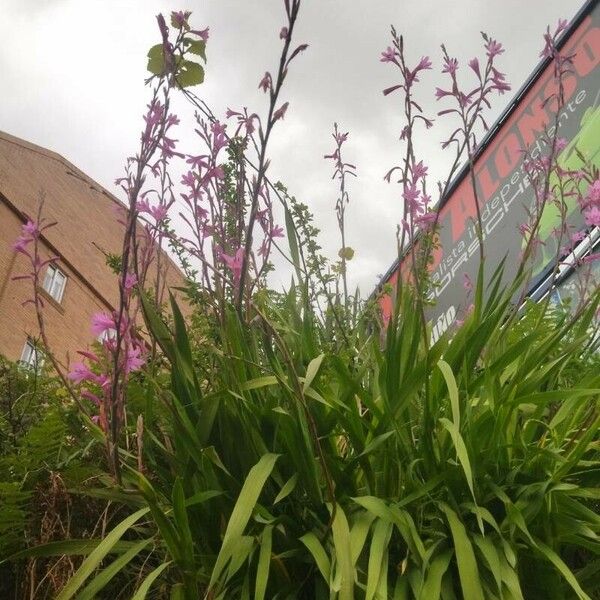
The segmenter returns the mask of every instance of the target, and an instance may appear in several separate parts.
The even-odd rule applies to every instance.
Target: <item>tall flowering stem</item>
[[[337,219],[341,237],[341,247],[339,254],[341,261],[341,272],[343,284],[344,296],[344,306],[347,306],[348,302],[347,271],[347,261],[351,259],[353,255],[353,250],[346,245],[345,228],[345,210],[346,206],[349,202],[349,195],[347,189],[347,177],[352,176],[356,176],[356,169],[355,165],[343,161],[342,154],[342,146],[347,140],[349,133],[341,133],[338,128],[338,124],[334,122],[334,129],[332,135],[335,142],[335,147],[333,153],[323,157],[326,159],[331,159],[334,163],[334,171],[331,179],[339,179],[339,195],[335,205]]]
[[[44,196],[41,194],[38,206],[38,211],[35,219],[29,218],[22,227],[21,234],[13,244],[13,251],[22,254],[27,258],[31,268],[30,272],[15,276],[13,280],[26,280],[31,282],[31,297],[23,302],[24,305],[32,304],[35,312],[39,333],[44,349],[44,353],[49,359],[56,373],[73,400],[81,412],[89,417],[89,412],[81,401],[79,396],[72,387],[63,367],[52,350],[45,326],[44,311],[45,304],[40,292],[42,279],[42,270],[56,262],[59,258],[53,255],[46,259],[42,259],[40,244],[44,237],[44,232],[54,226],[56,222],[46,222],[43,216]]]
[[[238,312],[241,316],[245,285],[249,268],[249,262],[253,239],[254,228],[257,217],[260,196],[268,164],[266,152],[271,133],[276,122],[284,118],[289,105],[287,101],[277,108],[282,85],[287,75],[290,64],[295,57],[307,48],[307,44],[302,44],[291,50],[292,36],[301,5],[301,0],[285,0],[284,4],[288,23],[280,30],[280,37],[283,41],[283,47],[280,58],[277,74],[274,80],[270,75],[266,74],[260,85],[269,95],[269,105],[268,112],[264,127],[259,122],[259,137],[257,172],[252,185],[250,213],[245,235],[245,242],[241,259],[240,277],[236,301]]]

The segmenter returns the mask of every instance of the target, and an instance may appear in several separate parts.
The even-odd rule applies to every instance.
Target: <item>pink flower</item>
[[[124,284],[124,286],[125,290],[129,291],[138,283],[138,279],[135,273],[127,273],[125,277]]]
[[[262,88],[265,93],[272,87],[272,80],[271,76],[269,72],[265,72],[265,74],[261,80],[258,86],[260,90]]]
[[[31,220],[28,220],[22,227],[22,232],[27,235],[31,237],[37,237],[40,232],[37,224]]]
[[[171,21],[174,27],[181,29],[184,26],[187,30],[188,25],[187,21],[192,12],[189,11],[173,11],[171,14]]]
[[[221,251],[220,256],[221,260],[225,263],[228,268],[232,271],[235,283],[238,283],[240,280],[244,254],[244,248],[241,246],[233,257],[222,252]]]
[[[452,95],[452,92],[445,91],[438,87],[436,87],[435,96],[437,100],[441,99],[443,97]]]
[[[81,362],[77,362],[72,365],[72,370],[68,373],[67,377],[71,380],[77,385],[78,385],[83,381],[97,382],[98,377],[90,370],[88,366]]]
[[[426,178],[428,171],[428,167],[423,164],[423,160],[418,162],[412,168],[413,183],[422,178]]]
[[[571,235],[571,238],[572,242],[576,243],[581,241],[586,238],[586,234],[584,231],[580,231]]]
[[[384,51],[383,51],[381,55],[380,62],[392,62],[397,63],[396,58],[397,54],[394,48],[390,47],[386,47],[388,48]]]
[[[92,333],[97,337],[103,334],[104,332],[116,329],[116,325],[112,316],[105,313],[95,313],[92,318]]]
[[[190,33],[194,34],[200,37],[203,41],[207,41],[209,37],[209,27],[208,27],[203,30],[190,30]]]
[[[29,256],[29,252],[26,249],[27,245],[31,243],[32,239],[20,235],[12,245],[12,249],[16,252],[19,252]]]
[[[556,152],[560,152],[565,149],[568,144],[568,141],[564,138],[558,138],[556,141]]]
[[[458,60],[455,58],[444,57],[444,66],[441,73],[448,73],[454,76],[458,68]]]
[[[592,226],[596,226],[600,227],[600,207],[596,206],[593,206],[584,213],[585,219],[586,224]]]
[[[436,218],[436,213],[431,211],[427,212],[420,216],[417,216],[414,220],[415,224],[425,230],[429,229],[431,225],[435,222]]]
[[[133,372],[138,370],[145,364],[145,360],[141,354],[141,347],[135,346],[128,349],[127,355],[124,368],[125,373]]]
[[[473,285],[471,279],[467,273],[463,273],[463,286],[466,292],[471,292],[473,288]]]
[[[485,45],[486,51],[487,49],[487,54],[488,58],[492,59],[496,56],[504,52],[502,44],[493,39],[489,39],[489,41]]]
[[[285,102],[282,106],[273,113],[273,122],[274,122],[280,119],[283,119],[285,115],[289,105],[289,102]]]
[[[468,62],[468,66],[472,69],[479,78],[481,78],[479,63],[477,58],[473,58]]]
[[[422,56],[419,62],[413,71],[416,74],[418,71],[431,69],[432,65],[431,61],[428,56]]]
[[[587,199],[589,203],[600,203],[600,179],[594,181],[589,188],[587,194]]]
[[[275,225],[272,229],[270,235],[271,238],[283,238],[284,236],[284,232],[282,226],[278,225]]]

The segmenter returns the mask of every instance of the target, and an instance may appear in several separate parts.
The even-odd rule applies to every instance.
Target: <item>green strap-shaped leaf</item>
[[[145,600],[147,594],[151,587],[154,582],[171,563],[170,561],[162,564],[158,567],[149,573],[140,586],[134,595],[130,600]]]
[[[321,353],[319,356],[312,360],[309,364],[307,368],[306,375],[304,380],[303,389],[304,393],[310,387],[315,377],[318,372],[322,362],[325,355]]]
[[[458,389],[455,377],[449,364],[443,360],[439,360],[438,365],[443,375],[447,385],[450,399],[453,419],[453,421],[458,431],[460,431],[460,410]]]
[[[100,564],[105,557],[111,550],[129,528],[133,526],[140,518],[149,512],[150,508],[144,508],[137,511],[119,523],[97,546],[88,556],[83,562],[80,567],[70,579],[55,600],[68,600],[73,597],[86,580]]]
[[[467,534],[465,527],[455,512],[446,504],[440,502],[440,506],[446,515],[450,528],[453,540],[461,585],[463,592],[463,598],[471,600],[484,600],[484,596],[479,577],[479,573],[473,548]]]
[[[375,525],[370,550],[368,565],[367,580],[367,584],[365,596],[366,600],[373,600],[380,580],[380,575],[383,569],[383,561],[386,556],[387,547],[390,539],[393,526],[391,522],[387,522],[379,518]]]
[[[536,544],[537,548],[555,567],[563,576],[581,600],[591,600],[590,596],[582,589],[577,579],[573,573],[564,562],[557,553],[540,541],[536,539]]]
[[[77,600],[94,600],[96,596],[111,580],[123,568],[149,544],[151,539],[143,540],[131,547],[128,551],[124,553],[115,560],[106,568],[95,576],[82,592],[78,595]]]
[[[288,496],[295,489],[297,482],[298,478],[298,474],[296,473],[286,482],[274,500],[273,504],[276,504]]]
[[[258,463],[251,469],[243,485],[227,525],[222,545],[214,566],[208,589],[212,589],[232,555],[235,544],[239,542],[250,518],[262,489],[267,479],[270,475],[279,455],[269,453],[262,456]]]
[[[442,579],[447,570],[448,566],[453,555],[452,549],[447,551],[435,557],[431,562],[418,600],[439,600],[441,592]]]
[[[317,537],[313,532],[309,532],[300,538],[300,540],[307,548],[313,557],[318,568],[326,583],[329,585],[331,576],[331,563],[321,543]]]
[[[261,537],[261,544],[256,577],[255,596],[255,600],[264,600],[268,581],[271,558],[272,540],[272,533],[273,527],[269,525],[265,529]]]
[[[349,525],[345,514],[341,506],[337,505],[333,522],[332,527],[333,540],[336,554],[338,568],[341,575],[341,586],[339,596],[339,600],[354,600],[354,570],[352,562]]]

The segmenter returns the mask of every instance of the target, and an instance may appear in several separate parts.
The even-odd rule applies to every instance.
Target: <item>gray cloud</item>
[[[330,131],[334,119],[350,133],[346,156],[358,165],[359,178],[351,184],[351,202],[348,212],[348,237],[357,254],[350,268],[351,282],[368,294],[395,256],[395,230],[401,211],[398,189],[381,181],[384,174],[402,155],[398,139],[402,124],[397,98],[382,96],[381,90],[395,82],[395,72],[379,62],[379,54],[388,44],[390,23],[405,35],[408,54],[415,63],[426,53],[434,59],[436,70],[423,76],[423,108],[432,115],[439,109],[431,93],[439,81],[439,46],[443,41],[462,63],[481,52],[481,29],[503,42],[507,50],[501,62],[515,91],[537,64],[543,29],[560,17],[571,18],[580,6],[580,0],[506,0],[502,2],[460,0],[450,3],[428,1],[408,3],[395,0],[305,0],[295,39],[311,46],[293,65],[282,98],[290,101],[290,110],[276,130],[270,152],[272,159],[271,175],[282,179],[297,197],[311,206],[324,233],[322,243],[331,257],[339,246],[334,217],[335,185],[330,179],[331,165],[321,158],[331,149]],[[135,151],[147,92],[144,86],[146,51],[157,39],[154,14],[180,8],[192,9],[194,24],[211,26],[206,84],[198,91],[223,117],[226,107],[248,106],[257,111],[265,110],[266,102],[256,86],[265,70],[274,70],[280,43],[278,33],[283,21],[281,0],[212,0],[180,6],[178,2],[153,0],[59,0],[47,2],[4,0],[0,22],[0,74],[4,92],[0,101],[0,129],[60,152],[112,191],[114,179],[121,174],[125,157]],[[447,161],[438,145],[450,128],[444,124],[418,141],[418,151],[436,177],[441,177]],[[493,121],[512,96],[498,97],[491,115]],[[194,144],[191,134],[182,129],[178,134],[184,146]],[[178,110],[188,115],[190,110],[177,103]]]

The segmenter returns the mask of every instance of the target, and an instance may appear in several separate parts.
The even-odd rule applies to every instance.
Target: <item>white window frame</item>
[[[30,338],[28,338],[24,345],[19,363],[27,369],[35,371],[37,373],[41,372],[45,359],[42,352]]]
[[[61,303],[66,285],[67,279],[67,275],[55,265],[49,264],[44,278],[42,287],[48,294],[52,298],[57,302]]]

